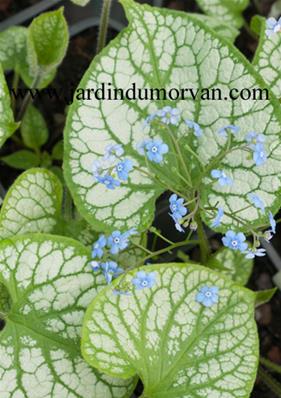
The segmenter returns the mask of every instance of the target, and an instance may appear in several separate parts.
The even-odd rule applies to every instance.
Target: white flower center
[[[237,240],[233,240],[232,242],[232,246],[235,247],[238,245],[238,241]]]
[[[212,293],[208,291],[208,292],[205,293],[205,295],[208,299],[209,298],[212,296]]]
[[[118,165],[117,169],[119,170],[117,171],[122,171],[123,170],[123,166],[122,165]]]
[[[177,205],[175,203],[174,205],[173,203],[172,208],[173,211],[177,209]]]
[[[154,153],[158,152],[158,150],[157,146],[153,146],[151,149],[152,152]]]
[[[116,237],[114,239],[114,243],[117,244],[120,242],[120,238]]]
[[[149,283],[145,280],[144,279],[141,283],[142,286],[146,287],[148,284]]]

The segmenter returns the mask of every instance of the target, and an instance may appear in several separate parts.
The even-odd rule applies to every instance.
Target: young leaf
[[[40,162],[40,158],[38,154],[35,154],[35,153],[28,150],[20,150],[18,151],[13,153],[9,155],[2,157],[1,160],[2,161],[9,166],[13,168],[18,169],[24,170],[38,166]]]
[[[80,353],[80,334],[84,312],[87,305],[104,283],[102,278],[94,274],[89,266],[88,250],[73,240],[45,235],[28,235],[20,238],[3,241],[0,245],[0,280],[8,289],[12,304],[7,316],[4,329],[0,334],[0,390],[6,393],[6,397],[45,398],[91,398],[100,396],[106,398],[124,398],[129,396],[134,384],[132,380],[119,380],[105,376],[90,368],[83,360]]]
[[[275,288],[265,290],[257,291],[256,294],[256,307],[257,307],[270,301],[278,289],[277,287]]]
[[[28,29],[24,27],[13,26],[0,33],[0,62],[4,70],[13,70],[18,73],[21,78],[28,87],[32,87],[34,80],[34,76],[27,58],[27,35]],[[53,79],[56,71],[52,71],[44,76],[38,83],[38,88],[43,88],[47,86]],[[17,98],[22,98],[19,94]]]
[[[11,101],[9,92],[1,65],[0,63],[0,148],[10,136],[14,133],[18,126],[18,123],[15,123],[13,113],[11,107]]]
[[[143,397],[156,398],[178,398],[221,397],[236,398],[240,396],[244,398],[249,397],[255,379],[258,361],[258,338],[254,315],[255,294],[249,290],[239,287],[210,270],[199,266],[173,263],[142,267],[143,272],[155,272],[155,283],[152,288],[133,289],[130,295],[117,295],[112,292],[118,281],[100,292],[87,309],[82,332],[82,353],[88,363],[110,375],[124,378],[139,374],[144,385]],[[218,286],[218,302],[209,307],[197,302],[197,295],[204,286]],[[126,282],[130,283],[136,272],[126,275]]]
[[[230,25],[223,20],[219,19],[217,15],[215,16],[210,16],[202,14],[197,14],[193,13],[192,16],[197,16],[199,21],[204,21],[205,24],[214,30],[223,37],[231,41],[232,42],[234,42],[236,38],[239,34],[239,30],[233,26]]]
[[[0,62],[4,70],[16,70],[19,62],[20,55],[24,49],[26,45],[26,34],[27,30],[25,27],[17,26],[13,26],[0,33]]]
[[[28,56],[36,78],[47,73],[49,73],[57,67],[62,61],[65,55],[68,46],[69,38],[67,23],[63,14],[63,8],[54,11],[43,13],[34,19],[28,29]]]
[[[230,0],[232,1],[226,0],[196,0],[201,9],[207,14],[215,17],[222,20],[225,23],[227,23],[235,28],[240,28],[243,24],[243,19],[242,12],[246,9],[249,4],[249,0]]]
[[[39,110],[33,105],[29,105],[24,115],[21,125],[21,133],[23,140],[24,144],[29,148],[34,149],[38,149],[47,142],[48,138],[48,130],[46,122],[43,116]]]
[[[62,160],[63,158],[63,140],[59,140],[55,145],[52,150],[52,158],[56,160]]]
[[[207,265],[211,268],[219,271],[223,274],[227,276],[235,282],[242,285],[246,285],[251,274],[253,267],[253,259],[246,259],[244,254],[240,252],[231,250],[227,248],[222,248],[212,256],[209,260]]]
[[[47,170],[41,169],[30,169],[20,175],[10,188],[4,199],[0,214],[0,239],[32,232],[52,232],[57,223],[57,219],[61,211],[62,197],[62,187],[60,182],[54,174]]]
[[[260,16],[253,18],[252,25],[257,32],[257,25],[259,31],[260,37],[259,44],[254,57],[253,64],[255,68],[260,74],[268,85],[277,98],[281,99],[281,75],[280,71],[281,57],[281,36],[280,32],[273,34],[269,37],[266,36],[266,20]]]
[[[131,0],[122,0],[130,23],[128,28],[109,44],[93,62],[83,78],[79,88],[100,87],[100,82],[112,83],[112,88],[122,88],[125,92],[134,82],[137,88],[172,88],[195,87],[199,94],[194,102],[190,94],[185,100],[165,101],[142,101],[137,94],[134,100],[127,99],[100,101],[93,96],[91,101],[76,99],[70,109],[65,130],[64,170],[67,184],[81,213],[96,230],[128,229],[134,225],[143,231],[153,220],[155,200],[165,188],[154,179],[139,171],[140,166],[148,174],[144,158],[137,151],[137,147],[144,139],[156,137],[165,140],[163,129],[154,130],[144,126],[145,118],[166,104],[176,107],[182,112],[181,122],[172,133],[181,141],[180,149],[185,150],[185,145],[190,145],[197,158],[185,152],[186,166],[190,174],[195,173],[192,189],[199,192],[201,206],[207,210],[202,212],[206,223],[211,225],[214,217],[208,209],[222,207],[225,213],[221,227],[221,231],[236,227],[238,218],[245,225],[238,228],[244,231],[267,222],[267,215],[263,216],[248,198],[249,193],[254,192],[260,196],[266,207],[274,213],[280,208],[281,181],[278,176],[281,172],[280,140],[281,118],[280,106],[276,98],[244,101],[241,97],[234,101],[229,99],[229,90],[233,88],[241,90],[246,87],[250,90],[264,88],[264,83],[256,71],[234,47],[193,16],[166,9],[160,9],[138,4]],[[97,182],[93,175],[93,162],[101,159],[108,144],[122,144],[127,157],[134,161],[135,169],[130,173],[128,182],[112,190]],[[266,137],[268,159],[265,164],[257,167],[248,151],[236,147],[245,147],[245,136],[251,131],[262,132]],[[179,182],[178,171],[173,154],[167,154],[167,162],[157,168],[167,182],[166,187],[175,187],[183,192],[187,191],[186,183]],[[231,187],[222,187],[211,178],[211,168],[221,168],[235,181]],[[233,136],[229,151],[226,155],[226,140],[218,134],[219,129],[230,124],[240,127],[240,132]],[[223,99],[206,100],[206,96],[201,98],[202,90],[211,87],[221,87]],[[184,121],[187,117],[202,126],[203,135],[196,141],[193,132],[188,130]],[[159,36],[166,38],[163,46]],[[236,221],[231,218],[232,213],[236,215]]]

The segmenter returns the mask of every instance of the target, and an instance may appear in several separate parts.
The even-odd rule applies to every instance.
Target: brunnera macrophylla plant
[[[226,96],[230,89],[269,89],[271,98],[262,100],[227,99],[207,101],[203,98],[179,100],[131,100],[105,101],[76,99],[69,110],[64,136],[64,179],[51,164],[50,159],[61,159],[62,142],[55,146],[48,160],[40,148],[47,142],[49,133],[44,120],[38,109],[30,105],[15,120],[4,75],[0,76],[1,91],[0,147],[20,125],[23,145],[37,157],[35,164],[50,168],[31,168],[18,177],[7,193],[0,212],[0,316],[6,323],[0,334],[0,390],[6,398],[25,397],[130,398],[139,377],[144,385],[143,398],[249,398],[255,379],[259,356],[257,331],[254,316],[255,307],[269,300],[275,290],[254,292],[244,287],[251,273],[254,257],[266,255],[260,244],[261,239],[270,240],[276,229],[274,216],[280,207],[280,144],[281,116],[279,99],[281,95],[280,58],[280,21],[253,19],[253,30],[262,36],[252,66],[232,44],[243,21],[241,14],[248,2],[235,0],[236,12],[224,1],[197,0],[208,15],[190,14],[140,5],[132,0],[121,0],[130,24],[93,61],[78,87],[85,89],[96,88],[102,83],[125,89],[134,83],[140,88],[179,89],[187,86],[196,90],[218,87]],[[0,60],[4,70],[12,69],[28,87],[46,87],[52,80],[66,52],[68,41],[67,25],[61,9],[39,15],[28,28],[14,27],[0,33]],[[183,235],[182,242],[173,242],[152,226],[156,199],[168,190],[167,210],[175,229]],[[192,243],[200,246],[202,266],[185,259],[184,263],[156,263],[159,255]],[[204,225],[222,234],[222,248],[211,254]],[[147,231],[169,245],[157,251],[147,247]],[[3,161],[19,168],[19,157]],[[69,190],[77,207],[73,208]],[[72,1],[86,6],[87,1]]]

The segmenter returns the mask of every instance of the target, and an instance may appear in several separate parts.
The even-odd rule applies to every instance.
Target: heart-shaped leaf
[[[83,326],[82,339],[82,352],[85,359],[93,366],[112,376],[129,377],[138,374],[141,378],[144,385],[144,398],[182,398],[221,397],[226,398],[249,397],[255,378],[258,359],[258,340],[254,314],[255,294],[247,289],[241,288],[214,272],[200,266],[181,264],[162,264],[141,268],[145,272],[154,272],[155,284],[150,288],[134,289],[127,295],[115,295],[111,286],[99,293],[88,308]],[[205,287],[216,288],[207,292],[211,297],[211,304],[205,295],[201,301],[199,295]],[[126,276],[125,283],[129,284],[135,276],[135,271]],[[119,284],[118,279],[113,285]]]
[[[236,28],[240,28],[243,24],[243,18],[242,13],[249,4],[249,0],[230,0],[232,1],[226,0],[196,0],[201,9],[207,14],[215,17],[222,20],[225,23],[229,23],[230,27],[232,26]]]
[[[101,277],[94,274],[89,267],[88,250],[73,240],[45,235],[30,235],[25,237],[3,241],[0,245],[0,280],[8,290],[13,304],[5,318],[5,328],[0,334],[0,390],[5,397],[32,398],[64,398],[68,397],[79,398],[91,398],[95,397],[114,398],[129,397],[134,384],[132,380],[120,380],[105,376],[94,370],[89,368],[80,355],[80,333],[84,309],[104,283]]]
[[[212,256],[210,258],[207,265],[211,268],[217,270],[221,272],[237,283],[242,285],[246,285],[251,274],[253,267],[253,259],[249,259],[245,258],[245,254],[237,251],[231,250],[227,248],[223,248],[218,251]]]
[[[277,98],[281,99],[281,75],[280,71],[281,57],[281,36],[280,32],[273,33],[270,37],[267,37],[266,32],[266,19],[259,17],[254,17],[252,23],[254,30],[259,33],[260,37],[258,48],[255,55],[253,62],[254,67],[261,75],[270,88]]]
[[[11,187],[5,197],[0,214],[0,237],[1,239],[17,235],[34,232],[52,232],[56,224],[58,216],[60,212],[62,200],[62,187],[60,182],[54,174],[47,170],[43,169],[30,169],[20,175]]]
[[[107,84],[106,88],[121,88],[125,91],[134,84],[136,88],[175,88],[192,87],[199,95],[195,102],[189,94],[184,100],[166,101],[143,101],[139,98],[101,101],[92,96],[91,101],[86,99],[75,100],[69,111],[65,133],[65,178],[81,214],[98,230],[127,229],[135,225],[141,230],[147,227],[153,219],[155,198],[165,189],[181,191],[189,196],[187,184],[180,179],[181,172],[175,161],[174,153],[168,153],[164,163],[157,168],[156,176],[165,178],[165,187],[150,176],[143,157],[137,151],[138,145],[145,139],[155,137],[167,140],[166,129],[144,127],[144,120],[157,109],[166,105],[177,107],[182,113],[181,123],[171,131],[173,136],[181,140],[180,144],[189,174],[193,176],[190,192],[198,191],[205,221],[211,226],[214,215],[207,209],[216,209],[219,205],[225,212],[221,227],[222,232],[236,226],[242,231],[267,222],[267,215],[262,215],[249,199],[248,194],[254,191],[274,214],[280,206],[280,175],[281,170],[280,141],[281,116],[279,103],[273,98],[269,100],[229,100],[229,89],[243,90],[246,86],[249,90],[263,87],[264,83],[254,69],[236,49],[192,15],[138,4],[131,0],[121,0],[131,24],[92,62],[79,87],[86,89],[101,87],[101,82]],[[108,144],[122,144],[127,157],[134,161],[135,168],[130,174],[127,182],[112,190],[97,182],[93,175],[93,162],[103,156],[105,149]],[[257,167],[252,156],[244,149],[246,135],[251,131],[262,132],[266,137],[267,162]],[[234,180],[231,186],[221,186],[211,178],[211,169],[221,168]],[[217,133],[222,127],[234,124],[240,128],[240,132],[232,136],[229,149],[226,138]],[[205,88],[221,88],[222,99],[207,100],[200,97]],[[185,124],[185,119],[190,119],[201,126],[204,135],[197,140]],[[186,150],[187,145],[192,152]]]
[[[13,113],[11,107],[11,101],[9,91],[1,65],[0,66],[0,149],[5,142],[14,132],[17,129],[18,125],[14,120]]]

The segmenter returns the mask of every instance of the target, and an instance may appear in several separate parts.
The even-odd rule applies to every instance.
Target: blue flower
[[[223,245],[233,250],[237,250],[243,252],[247,249],[248,245],[245,241],[246,239],[245,235],[243,233],[239,232],[240,233],[235,233],[234,231],[228,230],[226,234],[222,239]]]
[[[124,159],[124,160],[118,163],[115,168],[116,171],[119,179],[123,181],[127,181],[129,173],[133,168],[133,162],[129,159]]]
[[[114,231],[108,238],[107,242],[108,246],[110,249],[110,253],[112,254],[116,254],[128,247],[129,241],[129,237],[131,234],[132,233],[124,232],[126,233],[122,233],[119,231]]]
[[[132,283],[139,291],[139,289],[150,288],[154,285],[156,281],[156,277],[155,272],[153,272],[147,273],[143,271],[139,271],[138,273],[137,271],[136,277],[132,279]]]
[[[124,270],[120,267],[119,267],[117,263],[113,261],[108,261],[103,263],[102,264],[101,262],[100,267],[105,277],[106,281],[108,284],[111,283],[112,279],[118,277]]]
[[[231,185],[233,184],[233,180],[225,174],[225,172],[221,170],[217,170],[215,169],[211,171],[211,176],[216,179],[217,179],[220,185],[222,186]]]
[[[104,159],[106,160],[113,161],[117,158],[115,157],[119,158],[124,154],[124,150],[121,144],[109,144],[105,149]]]
[[[107,241],[106,237],[104,235],[100,235],[97,241],[93,244],[92,249],[92,257],[95,258],[97,257],[100,258],[103,256],[103,249],[106,245]]]
[[[94,260],[90,262],[91,267],[94,272],[96,272],[100,270],[100,262],[94,261]]]
[[[228,125],[224,127],[223,127],[218,130],[218,134],[222,136],[223,137],[227,137],[227,130],[230,130],[233,134],[237,134],[240,130],[240,127],[233,125]]]
[[[176,125],[178,124],[180,120],[180,116],[181,112],[180,110],[176,108],[172,108],[171,106],[166,106],[162,109],[161,109],[157,112],[157,116],[161,118],[161,121],[165,124],[169,124]]]
[[[219,207],[218,210],[217,214],[211,225],[211,227],[215,228],[219,226],[220,226],[221,222],[222,219],[224,215],[224,211],[223,208]]]
[[[219,294],[218,296],[219,290],[217,286],[206,286],[208,285],[201,287],[199,291],[196,296],[196,301],[200,303],[206,307],[210,307],[217,303],[218,303]]]
[[[168,214],[172,217],[173,221],[174,219],[176,229],[180,232],[182,233],[185,232],[184,228],[181,226],[180,221],[176,216],[175,218],[175,215],[171,213]]]
[[[249,193],[248,196],[248,198],[253,205],[254,203],[254,206],[261,210],[262,213],[266,212],[265,211],[265,206],[261,198],[257,195],[253,193]]]
[[[267,37],[271,37],[274,34],[279,32],[280,34],[281,32],[281,16],[278,21],[274,18],[272,17],[267,19],[266,24],[267,30],[266,28],[265,32],[267,36]]]
[[[265,163],[267,159],[267,155],[265,151],[264,145],[259,143],[255,145],[254,144],[253,151],[254,151],[253,156],[254,161],[257,167]]]
[[[194,134],[197,138],[198,137],[202,136],[202,130],[200,126],[196,122],[186,119],[185,122],[189,128],[194,130]]]
[[[245,258],[248,259],[253,259],[255,257],[261,257],[266,255],[266,250],[263,248],[251,248],[244,252],[246,254]]]
[[[271,228],[271,231],[274,235],[276,232],[276,222],[272,213],[270,211],[269,214],[269,220]]]
[[[111,176],[107,174],[104,176],[98,176],[96,177],[98,181],[99,182],[105,185],[107,188],[112,190],[120,186],[120,181],[119,181],[115,179]]]
[[[182,198],[177,198],[179,197],[175,194],[172,194],[169,199],[170,206],[169,206],[172,213],[175,218],[180,219],[187,214],[187,210],[184,206],[184,199]]]
[[[101,176],[102,168],[102,162],[100,160],[96,160],[93,162],[92,169],[93,175],[95,179],[96,179]]]
[[[266,138],[264,134],[262,134],[255,132],[249,132],[246,136],[246,141],[250,144],[252,144],[251,148],[252,147],[254,149],[256,144],[264,144]]]
[[[160,139],[152,139],[148,140],[145,140],[141,145],[139,148],[139,152],[142,154],[146,154],[149,160],[156,163],[161,163],[163,160],[163,155],[167,153],[169,150],[168,146]]]

